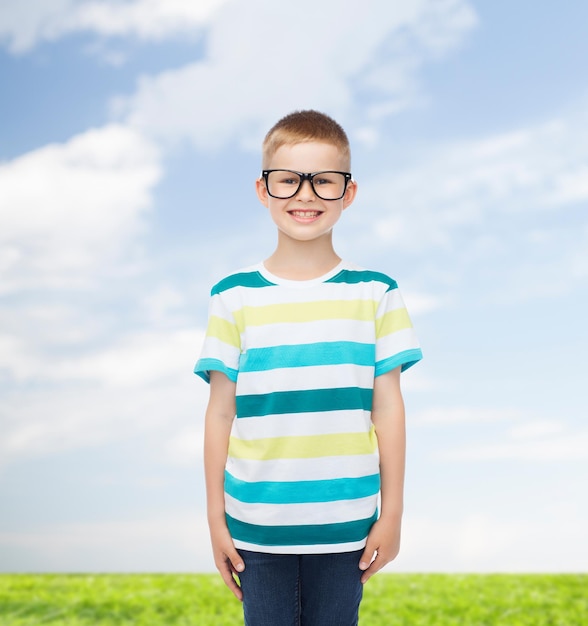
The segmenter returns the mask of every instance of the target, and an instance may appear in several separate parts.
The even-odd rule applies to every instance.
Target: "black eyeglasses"
[[[340,200],[344,195],[348,184],[352,179],[352,173],[336,171],[324,171],[312,173],[305,173],[281,169],[262,170],[262,175],[269,195],[278,199],[287,199],[296,195],[300,189],[304,181],[308,180],[315,195],[324,200]]]

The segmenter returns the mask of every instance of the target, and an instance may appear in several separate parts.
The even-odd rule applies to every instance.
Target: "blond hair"
[[[328,143],[339,149],[342,155],[347,162],[347,166],[350,167],[350,147],[347,135],[342,127],[334,120],[326,114],[313,110],[302,110],[293,112],[280,119],[268,132],[263,142],[262,149],[262,159],[263,167],[267,168],[271,159],[279,148],[284,145],[290,145],[312,141]]]

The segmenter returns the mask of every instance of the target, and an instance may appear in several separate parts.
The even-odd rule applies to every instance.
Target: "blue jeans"
[[[359,569],[359,563],[363,550],[344,553],[295,555],[261,553],[243,550],[239,550],[246,567],[239,576],[243,593],[243,603],[245,626],[356,626],[358,622],[358,611],[363,589],[360,579],[362,573]]]

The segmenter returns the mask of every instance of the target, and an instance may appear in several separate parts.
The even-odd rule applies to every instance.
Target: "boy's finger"
[[[220,569],[220,573],[223,580],[227,586],[239,601],[242,601],[243,596],[242,591],[240,587],[237,583],[233,574],[233,567],[231,562],[227,559],[225,563],[225,567]]]
[[[364,585],[369,579],[369,578],[379,571],[384,565],[383,558],[376,554],[376,557],[371,563],[367,569],[366,569],[361,577],[360,582]]]
[[[370,546],[369,541],[360,559],[359,568],[361,570],[367,570],[372,562],[374,557],[375,549]]]
[[[232,550],[227,556],[229,562],[234,572],[239,573],[245,569],[245,565],[243,560],[240,555],[236,550]]]

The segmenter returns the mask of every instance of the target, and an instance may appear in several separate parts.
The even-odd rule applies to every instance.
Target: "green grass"
[[[0,575],[0,626],[29,626],[45,624],[55,626],[224,626],[242,624],[241,607],[216,575]],[[531,626],[580,626],[588,624],[588,575],[503,575],[379,574],[366,585],[360,616],[360,626]]]

